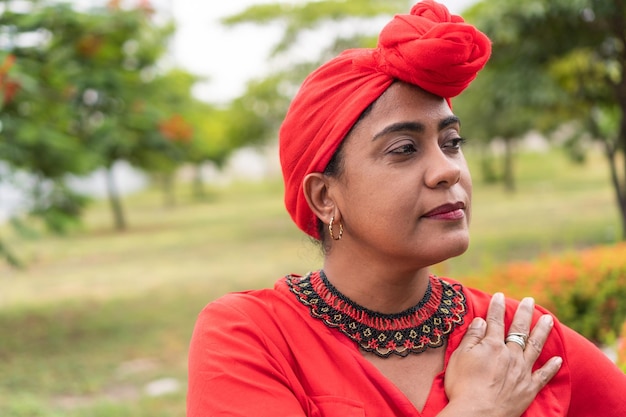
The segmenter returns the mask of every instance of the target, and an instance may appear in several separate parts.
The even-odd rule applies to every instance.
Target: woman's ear
[[[303,179],[303,192],[309,206],[315,215],[325,223],[328,224],[335,210],[335,202],[331,197],[329,192],[330,178],[322,173],[310,173]]]

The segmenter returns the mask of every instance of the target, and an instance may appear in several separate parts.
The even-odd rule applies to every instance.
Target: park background
[[[0,184],[17,191],[18,209],[9,213],[0,229],[0,416],[6,417],[95,416],[184,416],[187,346],[196,315],[203,306],[225,292],[270,286],[284,273],[303,273],[320,265],[320,251],[292,223],[282,205],[282,186],[276,152],[276,131],[291,96],[309,69],[344,47],[375,44],[374,35],[393,13],[406,12],[411,2],[363,0],[239,4],[218,23],[205,16],[209,37],[181,42],[186,23],[176,11],[186,2],[110,1],[62,2],[0,1],[0,88],[3,96],[0,114]],[[495,43],[493,59],[466,94],[452,102],[469,140],[465,151],[475,179],[471,246],[467,254],[433,268],[436,273],[515,297],[531,295],[570,325],[603,348],[621,366],[625,366],[626,248],[623,242],[626,205],[624,57],[626,11],[621,1],[572,0],[492,1],[449,2],[449,6],[486,31]],[[202,62],[218,61],[230,69],[232,81],[213,75]],[[194,24],[202,23],[204,7],[197,6]],[[246,41],[228,43],[237,34]]]

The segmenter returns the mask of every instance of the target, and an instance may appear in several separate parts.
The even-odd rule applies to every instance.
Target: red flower
[[[154,8],[149,0],[139,0],[139,2],[138,9],[144,11],[147,15],[151,15],[155,13],[155,8]]]
[[[1,87],[4,91],[3,104],[5,105],[13,100],[13,99],[15,95],[19,90],[21,86],[18,82],[14,81],[8,80]]]
[[[168,139],[173,141],[186,142],[190,141],[193,135],[193,128],[180,114],[176,114],[161,122],[158,127],[162,135]]]
[[[13,66],[15,62],[16,58],[14,55],[10,54],[5,57],[4,61],[0,67],[0,91],[2,91],[4,105],[12,101],[15,95],[19,90],[20,86],[19,82],[9,77],[9,71]]]
[[[102,36],[94,34],[87,34],[79,39],[76,44],[76,49],[79,54],[80,55],[87,58],[90,58],[98,54],[102,47],[104,42]]]

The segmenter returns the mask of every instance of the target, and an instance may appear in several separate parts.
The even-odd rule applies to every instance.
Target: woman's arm
[[[560,326],[559,330],[563,339],[566,350],[565,359],[570,370],[572,396],[568,416],[573,417],[600,416],[605,417],[626,417],[626,375],[599,349],[581,335],[564,326]]]

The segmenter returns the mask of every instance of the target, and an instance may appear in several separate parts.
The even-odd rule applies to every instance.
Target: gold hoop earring
[[[339,240],[342,238],[343,234],[343,226],[340,222],[339,225],[339,233],[337,237],[334,236],[333,230],[334,216],[332,216],[328,228],[330,236],[333,240]]]

